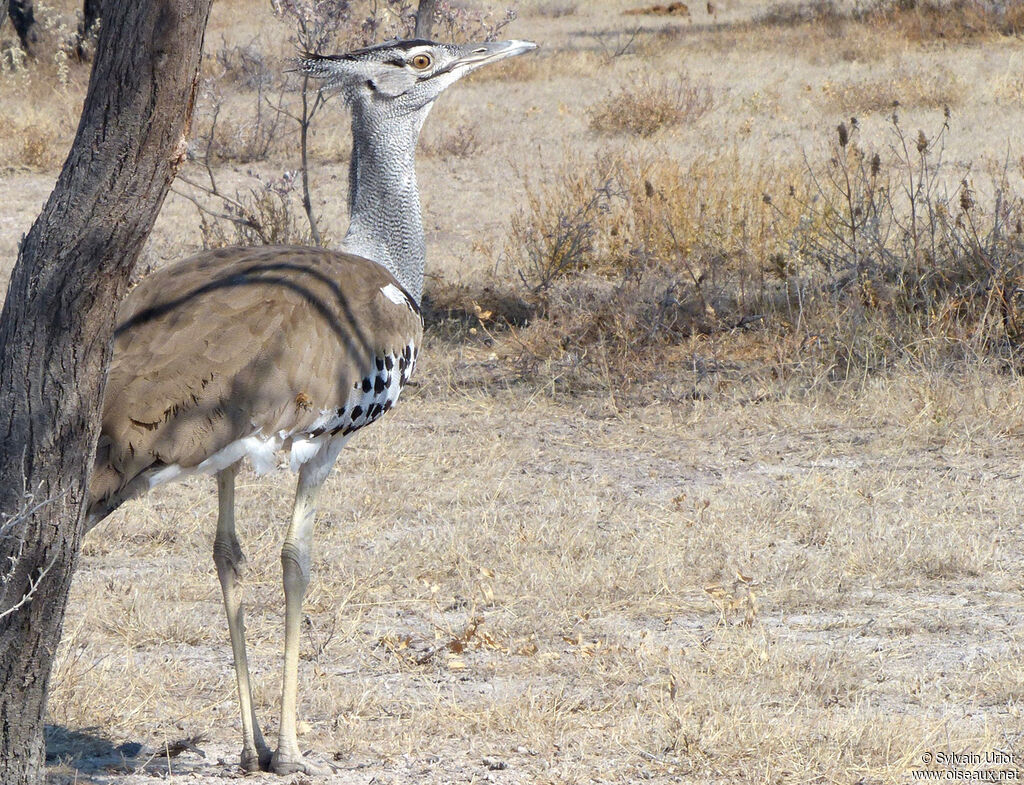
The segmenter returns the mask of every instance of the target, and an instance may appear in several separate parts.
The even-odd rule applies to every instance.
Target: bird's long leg
[[[265,770],[270,766],[271,753],[262,736],[253,707],[247,658],[240,582],[247,564],[236,536],[234,513],[234,489],[238,463],[218,472],[218,520],[214,546],[214,560],[222,589],[230,636],[237,682],[243,734],[243,747],[241,757],[241,767],[247,771]]]
[[[285,649],[279,745],[271,764],[271,770],[282,775],[299,771],[309,774],[323,773],[320,768],[305,760],[298,748],[296,722],[297,690],[300,627],[304,594],[309,581],[312,541],[316,504],[318,493],[346,439],[339,439],[325,446],[318,455],[302,466],[299,474],[292,518],[281,552],[286,609],[285,626]]]

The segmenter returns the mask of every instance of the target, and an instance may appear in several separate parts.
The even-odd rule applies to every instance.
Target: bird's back
[[[146,487],[133,487],[127,497],[181,473],[217,470],[246,454],[258,462],[273,459],[278,448],[291,448],[293,465],[308,459],[328,439],[359,429],[390,409],[413,368],[423,328],[417,306],[386,269],[361,257],[327,250],[296,247],[224,248],[202,253],[146,277],[121,304],[105,398],[101,435],[90,495],[95,518],[116,507],[128,485],[146,475]]]

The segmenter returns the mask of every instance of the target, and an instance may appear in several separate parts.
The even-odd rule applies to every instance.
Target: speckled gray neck
[[[422,297],[425,259],[425,244],[415,167],[415,149],[420,131],[433,102],[427,104],[414,113],[398,116],[386,114],[371,103],[353,102],[353,147],[350,165],[349,199],[350,203],[350,226],[343,242],[343,249],[384,265],[419,303]]]

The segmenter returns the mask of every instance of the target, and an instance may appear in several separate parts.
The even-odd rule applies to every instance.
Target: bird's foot
[[[286,752],[279,749],[273,754],[269,770],[279,775],[287,775],[295,773],[302,773],[313,776],[323,776],[331,773],[331,769],[327,765],[315,762],[306,758],[298,751]]]
[[[261,746],[255,749],[249,748],[243,748],[241,756],[241,768],[247,773],[252,773],[271,770],[272,754],[271,750],[265,746]]]

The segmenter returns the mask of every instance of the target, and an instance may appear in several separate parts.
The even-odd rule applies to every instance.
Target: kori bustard
[[[226,608],[238,688],[243,738],[241,761],[243,769],[314,773],[318,767],[303,758],[296,739],[297,672],[303,597],[308,584],[316,496],[342,447],[354,432],[377,420],[395,404],[416,363],[422,331],[419,303],[422,294],[425,248],[413,157],[420,129],[435,99],[459,78],[484,65],[534,49],[531,42],[511,41],[460,46],[414,40],[396,41],[337,56],[304,56],[300,70],[342,93],[353,115],[349,194],[351,223],[340,251],[298,247],[227,248],[202,253],[151,274],[133,290],[120,308],[86,523],[92,527],[123,502],[165,482],[194,473],[216,474],[219,501],[214,558]],[[298,479],[292,516],[281,552],[285,598],[285,652],[278,746],[273,755],[263,739],[254,711],[247,661],[239,581],[245,562],[235,531],[234,486],[241,459],[248,457],[259,472],[275,466],[279,451],[286,451]]]

